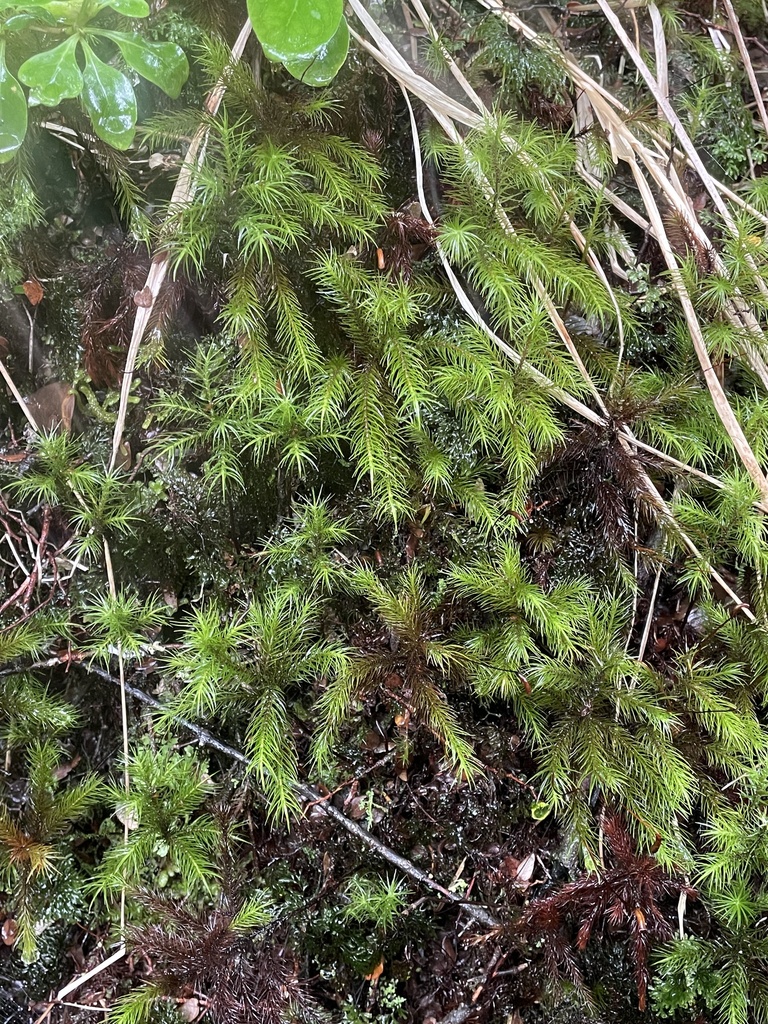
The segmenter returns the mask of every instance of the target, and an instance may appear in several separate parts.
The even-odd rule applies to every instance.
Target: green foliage
[[[2,120],[0,124],[0,164],[10,160],[21,146],[27,131],[27,103],[19,83],[10,72],[6,64],[5,53],[6,44],[4,39],[0,39],[0,110],[2,110]]]
[[[295,505],[291,519],[284,530],[264,547],[261,554],[266,559],[270,572],[286,583],[311,592],[328,593],[345,586],[345,581],[349,573],[349,561],[340,550],[352,543],[353,535],[350,520],[334,515],[329,500],[315,496]]]
[[[351,877],[344,894],[348,901],[344,909],[344,916],[352,921],[373,923],[382,933],[393,926],[404,906],[407,889],[403,881],[393,876],[383,879],[372,880],[360,875]]]
[[[459,202],[442,223],[441,238],[452,264],[465,273],[487,307],[494,328],[548,376],[573,392],[584,387],[572,363],[554,339],[552,326],[536,284],[540,282],[555,304],[607,322],[615,316],[609,295],[595,274],[578,257],[568,236],[566,215],[576,216],[588,199],[572,177],[575,150],[564,140],[538,126],[500,115],[489,126],[469,138],[466,147],[460,150],[436,138],[431,141],[431,154]],[[513,226],[508,220],[507,210],[520,210],[526,222]]]
[[[42,211],[26,169],[21,167],[18,161],[9,166],[0,167],[0,186],[4,199],[0,212],[0,285],[15,284],[21,277],[22,273],[16,243],[21,235],[41,220]]]
[[[142,223],[151,256],[168,255],[170,272],[154,309],[124,432],[134,455],[130,471],[108,471],[103,415],[115,392],[81,410],[74,433],[3,436],[0,453],[10,528],[0,554],[0,582],[23,596],[4,605],[0,627],[0,737],[5,745],[8,801],[2,820],[3,898],[20,922],[26,956],[54,913],[45,901],[69,887],[86,927],[112,941],[119,897],[126,899],[133,968],[110,1015],[121,1024],[168,1021],[192,998],[214,1024],[306,1020],[310,985],[350,1020],[400,1022],[408,1010],[450,1017],[451,1007],[411,1002],[444,956],[457,977],[442,995],[477,991],[477,1016],[515,1015],[519,993],[534,1001],[553,958],[577,980],[597,973],[589,938],[603,931],[605,964],[628,950],[644,1000],[652,943],[667,942],[656,958],[658,1013],[738,1024],[766,1020],[766,730],[768,594],[764,515],[707,392],[676,293],[654,246],[622,212],[637,198],[601,124],[571,129],[573,93],[557,51],[515,38],[493,12],[453,12],[442,41],[483,96],[496,89],[497,111],[459,145],[431,137],[423,178],[434,226],[413,202],[412,142],[398,97],[361,51],[331,90],[313,93],[263,62],[277,57],[304,85],[327,85],[345,60],[350,35],[338,0],[250,4],[259,45],[230,67],[237,7],[188,0],[140,34],[130,31],[145,2],[5,5],[0,91],[7,155],[17,148],[31,105],[84,104],[102,141],[130,144],[137,103],[125,67],[178,97],[187,69],[175,42],[198,39],[198,21],[217,30],[196,52],[187,110],[170,103],[150,125],[134,164],[91,136],[75,110],[77,206],[33,236],[39,208],[20,163],[1,168],[0,269],[12,283],[39,274],[47,293],[32,325],[52,375],[75,381],[79,329],[118,368],[147,265],[126,237],[110,281],[97,273],[121,216]],[[759,331],[768,321],[768,249],[760,216],[735,206],[733,232],[700,203],[695,180],[672,164],[721,260],[706,263],[665,201],[661,210],[719,379],[760,465],[768,463],[768,431]],[[737,175],[763,155],[735,60],[685,36],[689,15],[666,7],[671,96],[710,165]],[[407,887],[335,828],[343,813],[501,921],[471,955],[450,956],[457,908],[424,889],[406,910]],[[627,125],[655,147],[664,140],[641,83],[624,76]],[[161,707],[154,718],[127,699],[128,764],[120,777],[120,688],[101,681],[119,665],[134,694]],[[170,171],[202,129],[206,138],[185,203],[170,202]],[[111,776],[108,816],[92,822],[96,784],[60,780],[79,758]],[[480,317],[523,360],[521,365],[467,318],[445,273],[443,254]],[[543,918],[525,946],[524,990],[508,944],[535,901]],[[7,366],[24,395],[49,374],[34,348],[34,381],[24,372],[14,334]],[[298,794],[319,773],[334,789],[300,819]],[[691,937],[668,943],[677,926],[675,895],[695,896],[702,902],[683,922]],[[704,472],[709,481],[635,447],[631,434]],[[227,93],[216,115],[200,112],[204,92],[224,75]],[[197,745],[177,748],[188,731],[220,737],[207,764]],[[712,567],[757,619],[747,623],[712,581]],[[768,194],[759,179],[736,193],[765,212]],[[552,322],[565,322],[601,401]],[[64,277],[74,312],[59,322],[54,304]],[[41,736],[61,738],[71,762],[61,766]],[[231,774],[232,792],[213,809],[214,781]],[[31,811],[85,793],[56,817]],[[668,501],[676,522],[660,515],[647,478]],[[611,192],[585,183],[586,155]],[[389,5],[375,12],[388,32],[401,12]],[[230,827],[249,840],[223,857]],[[60,196],[41,195],[41,206],[58,216]],[[624,821],[621,854],[610,821]]]
[[[315,744],[315,756],[320,765],[327,763],[331,748],[356,696],[384,687],[388,697],[414,713],[415,721],[425,726],[444,744],[447,759],[458,773],[469,778],[476,774],[478,765],[470,740],[445,696],[444,687],[451,680],[459,680],[467,673],[468,661],[463,646],[442,635],[440,628],[440,596],[429,593],[421,570],[412,565],[388,586],[370,570],[357,570],[351,583],[354,589],[365,597],[389,634],[390,643],[381,643],[352,660],[348,671],[330,682],[318,705],[320,728]]]
[[[285,67],[291,75],[303,83],[315,87],[326,86],[333,80],[347,59],[350,37],[346,20],[343,16],[336,31],[326,43],[321,45],[310,57],[304,57],[294,60],[285,60]]]
[[[73,0],[63,3],[57,0],[46,3],[5,3],[0,19],[0,163],[10,160],[23,143],[27,127],[27,104],[56,107],[65,99],[80,98],[98,137],[118,149],[127,149],[133,141],[137,118],[137,105],[133,86],[126,75],[100,58],[94,50],[104,40],[114,43],[127,66],[174,98],[178,97],[189,72],[186,56],[174,42],[152,42],[138,32],[128,33],[107,29],[97,20],[106,8],[113,8],[122,16],[143,18],[149,16],[149,6],[142,0],[122,0],[112,3]],[[38,43],[34,33],[41,33],[50,40],[65,39],[48,49],[37,49],[18,68],[18,77],[29,89],[28,99],[5,65],[5,37],[19,33],[30,49],[33,40]]]
[[[722,176],[729,179],[738,179],[746,173],[749,166],[747,152],[751,154],[752,164],[761,164],[768,156],[764,144],[754,130],[751,118],[745,114],[740,83],[731,79],[728,83],[716,84],[711,81],[699,82],[691,86],[681,104],[688,117],[691,137],[710,152]]]
[[[19,813],[13,813],[7,805],[0,806],[0,886],[9,892],[18,928],[17,941],[24,959],[29,962],[36,956],[38,928],[52,894],[46,883],[57,874],[57,864],[62,857],[72,825],[91,811],[102,795],[102,784],[95,775],[87,776],[77,783],[59,788],[56,777],[61,752],[53,742],[33,741],[27,751],[28,790]]]
[[[510,542],[498,545],[498,549],[480,557],[451,566],[449,578],[451,589],[463,598],[472,600],[484,614],[494,617],[483,628],[475,630],[466,638],[477,665],[474,684],[479,694],[485,697],[501,696],[510,701],[520,719],[535,730],[535,720],[527,721],[530,702],[522,693],[520,673],[544,644],[559,657],[573,655],[582,641],[591,589],[587,580],[579,579],[545,590],[533,581],[516,545]]]
[[[324,86],[331,82],[345,62],[349,46],[349,33],[341,0],[301,0],[297,3],[284,0],[273,0],[269,4],[259,3],[255,0],[248,0],[248,13],[255,32],[267,57],[274,61],[282,61],[291,75],[308,85],[317,87]]]
[[[164,994],[159,984],[149,984],[138,986],[127,993],[115,999],[110,1009],[107,1019],[111,1024],[156,1024],[158,1006],[163,1006]],[[174,1012],[172,1019],[180,1020],[178,1014]]]
[[[531,701],[547,726],[536,730],[534,744],[540,751],[538,779],[542,797],[559,813],[582,842],[595,852],[589,837],[592,830],[591,802],[597,792],[632,808],[650,843],[656,835],[674,836],[674,815],[690,808],[694,798],[694,777],[689,763],[675,748],[672,737],[679,718],[664,698],[664,684],[644,665],[627,653],[624,638],[626,621],[618,602],[590,607],[581,648],[570,655],[544,658],[530,671]]]
[[[88,648],[94,656],[106,661],[119,653],[128,658],[139,658],[149,646],[151,636],[157,632],[167,619],[168,609],[159,598],[152,598],[142,601],[134,594],[122,590],[113,596],[106,591],[84,607],[83,615],[88,631]]]
[[[167,885],[172,878],[175,889],[188,895],[211,889],[214,878],[214,856],[220,837],[220,831],[213,818],[202,809],[213,788],[213,783],[207,773],[207,766],[192,756],[178,753],[170,745],[153,750],[147,743],[135,748],[126,767],[130,785],[127,793],[123,782],[112,783],[108,792],[117,817],[128,830],[127,841],[113,843],[108,849],[93,881],[93,890],[106,896],[116,893],[128,886],[135,888],[155,880],[160,886]]]
[[[50,695],[44,686],[30,675],[18,673],[7,677],[3,682],[0,697],[0,736],[10,746],[29,742],[42,735],[54,736],[71,730],[77,722],[77,715],[73,707]]]
[[[230,614],[212,604],[195,611],[180,639],[179,649],[169,660],[169,670],[184,683],[178,695],[167,704],[169,714],[198,718],[220,713],[224,718],[242,716],[249,767],[267,798],[271,816],[284,818],[299,808],[294,788],[298,780],[298,758],[291,732],[289,702],[293,692],[323,676],[343,678],[349,673],[349,657],[342,643],[324,639],[319,632],[320,604],[313,598],[294,595],[291,589],[272,589]]]
[[[35,659],[48,651],[54,641],[69,638],[71,634],[68,615],[61,612],[53,613],[44,609],[25,621],[7,626],[0,634],[0,662],[4,665],[22,659]]]
[[[669,945],[659,957],[656,965],[657,977],[652,991],[654,1007],[662,1016],[671,1016],[681,1009],[692,1009],[699,998],[709,1008],[716,1004],[718,980],[713,971],[713,950],[706,944],[691,938],[677,940]]]
[[[713,940],[690,938],[676,941],[660,953],[657,964],[658,980],[653,991],[654,1007],[662,1016],[670,1016],[678,1010],[693,1011],[702,1008],[713,1011],[718,1024],[748,1024],[751,1020],[760,1024],[768,1019],[768,990],[765,983],[765,972],[768,961],[768,941],[754,930],[755,918],[751,927],[732,932],[726,931],[720,938]]]
[[[30,470],[10,482],[9,488],[18,498],[33,504],[38,502],[60,507],[75,528],[77,540],[75,547],[76,558],[91,561],[103,552],[103,541],[130,533],[137,519],[138,507],[138,487],[131,485],[120,471],[107,469],[84,459],[79,442],[65,433],[37,434],[32,442],[34,461]]]

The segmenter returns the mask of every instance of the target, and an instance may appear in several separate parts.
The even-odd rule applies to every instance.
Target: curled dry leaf
[[[35,278],[30,278],[24,282],[22,286],[25,296],[32,306],[36,306],[40,303],[44,296],[44,290],[40,282]]]
[[[523,859],[517,867],[515,874],[518,884],[527,885],[531,882],[535,868],[536,859],[536,855],[532,852]]]
[[[69,775],[74,768],[78,765],[81,760],[81,755],[77,754],[72,760],[61,764],[54,771],[54,777],[57,781],[61,781]]]
[[[130,831],[137,829],[140,823],[138,816],[133,808],[123,805],[116,807],[115,815],[121,823]]]
[[[179,1007],[179,1013],[183,1020],[189,1022],[193,1021],[200,1015],[200,1009],[199,1000],[194,997],[190,997],[182,1002]]]
[[[63,381],[56,381],[45,385],[36,391],[25,400],[28,407],[34,418],[39,429],[43,431],[50,431],[60,426],[68,433],[71,429],[76,406],[75,397],[70,385]]]

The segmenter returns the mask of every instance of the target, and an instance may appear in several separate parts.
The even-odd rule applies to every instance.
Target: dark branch
[[[305,784],[298,784],[295,790],[302,801],[317,808],[371,850],[415,881],[431,889],[453,904],[459,906],[477,923],[489,928],[497,928],[501,923],[485,908],[465,901],[458,895],[439,884],[426,872],[376,838],[366,829],[346,816],[343,812],[327,801],[320,792],[313,787]],[[220,740],[203,727],[177,716],[173,716],[174,722],[192,733],[201,744],[215,750],[237,762],[247,766],[249,762],[245,754]],[[148,706],[165,711],[161,702],[136,686],[125,683],[126,693]],[[104,670],[92,665],[78,665],[84,670],[119,687],[120,680]]]

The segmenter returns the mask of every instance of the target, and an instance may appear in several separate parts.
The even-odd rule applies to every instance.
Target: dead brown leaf
[[[376,985],[384,969],[384,961],[383,957],[371,973],[364,978],[369,981],[373,984],[371,985]]]
[[[59,765],[54,771],[54,778],[58,781],[60,781],[67,777],[70,773],[78,764],[81,760],[81,755],[77,754],[71,761]]]
[[[44,296],[44,290],[40,282],[35,278],[30,278],[24,282],[22,286],[25,296],[32,306],[36,306],[40,303]]]

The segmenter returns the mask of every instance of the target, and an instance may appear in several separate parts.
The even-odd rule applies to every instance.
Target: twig
[[[124,658],[121,644],[118,644],[119,681],[121,700],[121,723],[123,754],[123,786],[126,799],[130,797],[129,740]],[[110,595],[113,600],[117,600],[117,591],[110,549],[107,539],[104,537],[104,554]],[[120,900],[120,937],[124,942],[126,918],[126,889],[124,884],[121,889]],[[129,831],[128,818],[126,814],[124,822],[124,830],[123,841],[126,848],[129,841]]]
[[[731,32],[735,39],[752,90],[763,127],[768,135],[768,114],[749,54],[739,23],[736,13],[730,0],[722,0],[729,20]]]
[[[651,596],[648,612],[645,623],[637,658],[639,662],[643,662],[655,611],[655,605],[662,573],[664,567],[659,564],[657,571]]]
[[[126,947],[123,944],[117,951],[99,964],[84,974],[73,979],[58,992],[56,998],[55,1002],[59,1002],[92,978],[96,976],[107,968],[121,959],[126,955]]]
[[[4,360],[0,357],[0,373],[13,396],[29,423],[35,433],[39,433],[40,429],[34,416],[18,390],[5,365]]]
[[[46,668],[50,668],[59,666],[63,663],[59,657],[54,657],[33,663],[22,668],[7,668],[0,670],[0,678],[4,678],[15,675],[19,675],[27,672],[31,672]]]
[[[133,375],[140,346],[160,291],[168,272],[170,256],[162,251],[154,256],[143,290],[151,299],[147,305],[137,306],[135,320],[122,378],[119,408],[114,429],[110,469],[114,468],[119,458]],[[186,153],[168,208],[168,216],[189,201],[194,191],[196,173],[204,157],[209,129],[207,123],[202,123],[196,132]],[[231,59],[206,101],[204,109],[209,116],[215,116],[225,93],[232,67],[239,61],[251,32],[251,24],[247,19],[231,51]]]
[[[312,804],[371,850],[414,880],[436,892],[453,904],[461,908],[477,923],[489,928],[497,928],[501,924],[488,910],[475,904],[467,903],[457,894],[439,884],[426,872],[373,836],[367,829],[350,819],[332,804],[323,801],[323,795],[311,785],[299,783],[296,787],[297,794],[303,802]],[[250,762],[245,754],[220,740],[206,729],[178,716],[173,716],[173,721],[193,734],[201,744],[217,751],[246,767]],[[166,710],[160,701],[133,685],[125,683],[125,692],[146,705],[165,712]],[[79,666],[87,671],[119,687],[121,680],[95,666]]]

